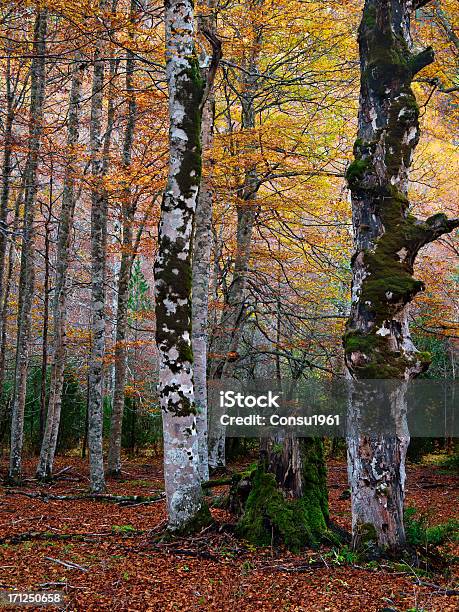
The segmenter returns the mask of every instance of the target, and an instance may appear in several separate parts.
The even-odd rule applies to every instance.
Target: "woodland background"
[[[1,3],[0,138],[3,151],[0,221],[0,439],[6,476],[21,340],[27,344],[28,361],[24,405],[23,475],[34,475],[46,427],[51,390],[53,346],[63,320],[68,347],[63,362],[62,403],[54,478],[44,489],[29,478],[26,489],[6,489],[1,508],[12,515],[2,525],[5,579],[2,587],[63,588],[77,609],[128,609],[143,609],[149,592],[151,609],[227,609],[243,601],[243,609],[370,610],[400,605],[402,609],[454,610],[453,576],[431,577],[403,566],[362,566],[347,545],[299,558],[291,553],[256,552],[224,529],[171,545],[151,544],[149,533],[164,527],[161,466],[161,413],[157,391],[159,365],[155,339],[154,263],[158,244],[157,230],[169,159],[169,111],[164,59],[164,5],[144,0],[104,2],[45,1]],[[195,13],[202,21],[212,11],[223,54],[214,80],[215,118],[212,142],[204,148],[203,179],[212,196],[207,354],[212,374],[229,370],[242,378],[326,378],[344,375],[342,339],[350,309],[352,214],[345,174],[352,160],[357,124],[360,79],[357,38],[363,3],[359,1],[248,0],[197,4]],[[457,218],[459,209],[458,96],[459,29],[457,0],[443,0],[418,9],[411,25],[415,39],[435,48],[436,60],[415,77],[413,86],[419,105],[422,137],[411,168],[410,197],[415,215],[425,218],[440,211]],[[451,233],[424,248],[416,263],[416,276],[427,285],[410,310],[410,326],[417,347],[433,356],[426,378],[457,378],[459,325],[457,233]],[[147,498],[100,501],[66,499],[86,491],[90,395],[90,358],[93,347],[91,284],[94,280],[94,222],[91,218],[95,196],[106,208],[108,224],[102,242],[105,348],[102,355],[104,452],[108,451],[114,400],[122,403],[122,463],[108,466],[121,480],[109,480],[109,492],[121,496],[143,495]],[[452,502],[457,482],[444,468],[457,465],[454,440],[425,440],[412,440],[409,459],[447,462],[442,469],[414,467],[407,497],[418,513],[407,522],[410,537],[426,548],[437,544],[458,555],[450,539],[425,534],[430,526],[458,519]],[[343,442],[327,441],[331,517],[341,528],[349,529]],[[20,270],[28,256],[34,277],[29,338],[18,335],[18,319],[26,295]],[[257,444],[228,439],[226,446],[231,472],[242,470],[256,458]],[[62,260],[63,205],[71,187],[74,216],[66,239],[68,260]],[[295,578],[316,569],[313,594],[293,595],[304,588]],[[47,11],[46,52],[40,51],[39,12]],[[234,520],[212,497],[212,514],[224,525]],[[225,316],[243,296],[243,315],[228,325]],[[199,32],[196,38],[198,55],[209,55],[209,41]],[[56,321],[56,294],[65,294],[65,316]],[[22,248],[26,227],[34,229],[34,250]],[[223,456],[215,456],[213,466],[225,480]],[[429,559],[429,570],[443,572],[446,563]],[[56,280],[64,262],[67,278],[61,287]],[[27,569],[28,550],[40,560]],[[174,596],[163,598],[160,590],[169,584]],[[42,69],[42,101],[35,88]],[[33,219],[28,218],[27,197],[33,200]],[[105,66],[98,85],[95,67]],[[234,281],[244,276],[242,294]],[[56,564],[56,557],[78,567]],[[212,490],[222,496],[225,484]],[[194,260],[202,259],[198,243]],[[71,106],[78,87],[79,102]]]

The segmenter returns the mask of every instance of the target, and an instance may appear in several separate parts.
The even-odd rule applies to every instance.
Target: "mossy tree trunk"
[[[160,360],[159,389],[163,420],[164,452],[164,468],[169,528],[174,531],[192,530],[210,519],[210,514],[203,503],[199,470],[199,455],[193,375],[191,282],[192,270],[192,240],[197,198],[201,179],[201,130],[202,108],[216,71],[217,63],[216,47],[206,83],[202,76],[194,46],[194,6],[192,0],[165,0],[166,51],[166,72],[169,94],[169,116],[170,120],[169,143],[170,156],[168,180],[162,203],[158,237],[159,247],[155,263],[156,339]]]
[[[261,443],[260,458],[257,468],[242,476],[233,488],[231,503],[233,509],[239,510],[242,514],[237,527],[238,535],[258,545],[283,544],[296,553],[303,547],[317,544],[328,533],[328,501],[325,465],[322,440],[315,438],[300,439],[286,436],[281,440],[263,439]]]
[[[417,351],[410,337],[408,315],[410,302],[423,288],[423,283],[413,277],[413,268],[419,249],[458,226],[459,220],[449,220],[441,213],[424,220],[417,219],[409,212],[408,189],[409,170],[420,135],[418,106],[411,85],[416,74],[434,60],[432,48],[414,53],[410,30],[410,15],[419,4],[408,0],[366,0],[359,32],[361,84],[358,138],[354,148],[355,159],[348,169],[347,178],[352,195],[355,253],[352,260],[353,276],[351,313],[344,339],[346,366],[351,377],[357,379],[393,378],[408,381],[429,368],[429,356]],[[397,552],[405,547],[403,516],[405,458],[410,438],[402,418],[405,402],[402,391],[393,395],[389,408],[397,422],[397,435],[366,437],[359,434],[358,423],[348,445],[349,473],[352,497],[354,547],[359,548],[370,543],[377,548]]]

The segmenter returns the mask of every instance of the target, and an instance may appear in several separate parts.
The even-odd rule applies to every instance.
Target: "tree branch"
[[[211,61],[208,69],[205,88],[200,106],[202,111],[214,82],[218,67],[223,54],[222,51],[222,42],[214,33],[206,29],[202,29],[202,33],[211,46],[213,51]]]
[[[448,219],[444,213],[438,213],[423,221],[419,220],[418,230],[419,228],[420,237],[418,251],[421,247],[438,239],[443,235],[451,232],[455,229],[459,227],[459,218],[452,219]]]
[[[431,2],[431,0],[415,0],[413,3],[413,10],[416,10],[423,7]]]
[[[434,62],[435,56],[434,49],[430,46],[413,56],[410,61],[410,64],[413,76],[420,72],[424,68]]]

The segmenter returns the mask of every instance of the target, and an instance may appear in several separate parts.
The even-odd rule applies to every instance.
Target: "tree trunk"
[[[238,359],[238,350],[245,320],[245,291],[249,267],[253,229],[257,210],[255,203],[258,184],[256,167],[248,169],[245,174],[243,187],[238,194],[240,202],[237,207],[236,251],[232,280],[225,299],[224,307],[219,326],[218,334],[212,348],[215,356],[212,360],[211,367],[211,378],[231,378]],[[254,130],[255,126],[255,110],[254,106],[257,87],[258,59],[261,42],[261,31],[260,29],[244,78],[242,101],[242,116],[241,121],[243,129]],[[209,439],[209,467],[214,468],[222,467],[226,465],[225,450],[225,430],[222,426],[216,436]],[[252,144],[249,148],[254,149],[258,145]]]
[[[355,160],[348,169],[347,179],[352,195],[355,253],[352,260],[353,275],[351,312],[344,340],[346,364],[349,375],[356,379],[392,378],[408,381],[429,368],[429,355],[417,351],[411,340],[408,323],[409,304],[424,285],[412,276],[414,263],[420,248],[458,226],[458,220],[450,221],[441,213],[424,221],[417,219],[409,212],[408,191],[408,177],[414,151],[419,139],[419,109],[410,83],[419,71],[433,61],[433,51],[429,48],[417,53],[413,52],[410,31],[410,19],[414,4],[409,0],[366,0],[359,32],[361,71],[361,86],[358,136],[354,148]],[[351,421],[356,429],[348,442],[348,460],[353,512],[353,543],[355,548],[371,547],[397,552],[405,548],[405,536],[403,524],[404,468],[409,436],[403,417],[405,402],[403,391],[392,395],[390,409],[396,426],[397,436],[363,436],[359,432],[355,406],[351,406]]]
[[[6,323],[6,319],[7,311],[5,307],[5,298],[9,292],[9,288],[10,278],[8,274],[11,267],[11,261],[8,262],[8,269],[6,266],[8,215],[8,209],[10,193],[10,183],[12,168],[11,162],[13,138],[14,106],[14,94],[12,90],[11,53],[11,44],[7,44],[6,73],[5,77],[6,85],[6,113],[4,133],[4,150],[2,172],[2,182],[0,206],[0,303],[2,307],[0,319],[0,402],[3,394],[3,387],[5,371]],[[14,221],[15,225],[14,230],[17,230],[17,222],[18,218],[16,214]],[[10,254],[12,253],[10,246]]]
[[[10,187],[12,146],[13,142],[14,98],[11,83],[12,75],[11,71],[10,44],[7,44],[6,73],[5,77],[6,85],[6,114],[4,132],[4,148],[2,172],[2,182],[0,206],[0,301],[4,292],[4,282],[7,244],[8,210]],[[0,344],[2,336],[2,323],[0,320]]]
[[[124,188],[122,207],[122,232],[123,236],[121,262],[118,278],[116,335],[115,346],[115,367],[113,400],[108,458],[108,473],[114,476],[121,476],[121,450],[122,426],[125,398],[125,391],[127,364],[127,351],[126,344],[129,289],[129,284],[134,256],[133,250],[133,227],[135,208],[128,183]],[[137,109],[134,87],[135,60],[132,52],[128,50],[126,64],[126,93],[128,97],[128,117],[124,135],[123,154],[123,167],[127,172],[131,164],[132,150]],[[132,1],[131,8],[131,20],[136,5]]]
[[[45,425],[46,413],[47,378],[48,360],[48,343],[49,321],[49,293],[50,271],[50,229],[53,211],[53,159],[51,155],[50,168],[49,197],[47,214],[44,225],[44,276],[43,299],[43,315],[42,338],[42,361],[41,368],[40,401],[39,424],[40,439],[43,438]]]
[[[277,440],[265,439],[261,440],[260,460],[256,469],[233,485],[230,500],[233,511],[237,505],[243,514],[237,524],[237,533],[242,537],[258,545],[265,546],[280,543],[296,553],[305,545],[315,545],[326,535],[330,536],[328,528],[328,500],[325,465],[322,440],[313,438],[301,439],[288,436],[284,437],[280,436]]]
[[[23,441],[24,418],[27,378],[29,360],[31,321],[34,287],[34,273],[35,239],[34,216],[36,203],[38,162],[44,109],[46,49],[47,8],[37,8],[34,30],[33,56],[31,70],[31,89],[29,135],[29,149],[25,172],[24,215],[19,292],[17,342],[12,413],[9,476],[10,481],[19,481],[21,476],[21,461]]]
[[[9,299],[11,290],[16,250],[15,240],[11,240],[8,252],[8,263],[4,280],[4,293],[2,297],[1,308],[1,315],[0,319],[1,323],[0,363],[0,389],[3,391],[5,372],[7,333],[7,323],[10,303]],[[9,414],[11,398],[6,396],[1,395],[0,424],[0,443],[3,441],[9,420]],[[13,224],[12,228],[13,236],[15,236],[18,230],[20,219],[20,207],[22,199],[23,185],[20,191],[16,198]]]
[[[193,247],[194,251],[198,256],[193,258],[192,281],[192,334],[195,399],[197,408],[196,424],[198,435],[199,463],[199,471],[201,479],[206,482],[209,478],[208,449],[207,381],[208,312],[209,308],[209,290],[211,259],[213,195],[209,179],[204,175],[201,182],[196,209],[194,242]],[[215,110],[215,95],[211,89],[204,105],[203,110],[201,131],[203,151],[210,151],[213,141]],[[200,29],[215,36],[216,32],[215,4],[214,0],[208,0],[205,4],[207,14],[200,15]]]
[[[91,165],[93,184],[91,198],[92,203],[91,212],[91,322],[92,342],[89,369],[88,437],[90,468],[91,492],[102,493],[105,489],[103,458],[103,409],[104,385],[103,381],[105,346],[105,281],[108,203],[103,183],[104,171],[104,158],[101,133],[102,127],[104,75],[105,69],[105,61],[102,57],[103,53],[103,41],[99,39],[94,54],[94,66],[90,128]],[[101,0],[100,5],[101,10],[106,9],[106,0]]]
[[[42,479],[51,476],[56,449],[60,420],[64,377],[66,346],[67,299],[68,289],[68,271],[71,248],[71,241],[75,204],[75,180],[74,176],[77,159],[75,148],[78,142],[79,132],[79,120],[83,74],[81,63],[81,53],[77,51],[74,58],[74,69],[70,94],[68,120],[67,145],[68,150],[59,223],[59,228],[56,258],[56,273],[53,306],[54,335],[50,387],[47,414],[39,461],[36,474],[38,479]]]
[[[193,378],[193,358],[191,342],[191,288],[193,223],[201,175],[201,106],[205,89],[194,47],[194,10],[192,1],[165,0],[166,47],[166,71],[169,93],[170,130],[169,134],[170,160],[167,187],[162,201],[158,240],[159,246],[155,266],[156,312],[156,340],[160,358],[159,389],[163,420],[164,452],[164,467],[169,529],[174,530],[193,529],[209,519],[208,511],[203,504],[199,474],[199,458]]]

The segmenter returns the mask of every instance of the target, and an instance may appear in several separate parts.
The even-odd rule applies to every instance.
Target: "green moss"
[[[188,138],[188,144],[182,162],[180,171],[176,178],[183,194],[187,197],[191,197],[194,188],[200,185],[202,168],[201,123],[201,104],[205,86],[201,73],[197,56],[194,54],[189,57],[189,68],[184,70],[183,75],[187,77],[184,80],[184,85],[181,89],[183,95],[181,102],[184,108],[184,114],[181,126]]]
[[[380,323],[389,318],[424,288],[423,283],[412,276],[413,271],[411,258],[403,257],[403,252],[416,251],[416,246],[422,242],[425,231],[425,224],[419,224],[412,215],[407,215],[408,200],[405,194],[391,186],[379,199],[378,210],[385,229],[384,233],[377,241],[373,250],[368,250],[364,256],[364,261],[369,274],[362,284],[361,300],[374,315],[376,323]]]
[[[356,186],[362,179],[365,173],[369,166],[369,159],[355,159],[349,166],[346,172],[346,179],[350,187]]]
[[[419,352],[416,354],[416,358],[423,363],[431,365],[432,361],[432,356],[430,352],[425,351],[423,352]]]
[[[362,23],[365,27],[370,28],[374,28],[376,25],[376,11],[375,7],[371,5],[367,5],[364,11],[362,19]]]
[[[367,548],[372,545],[377,545],[378,541],[376,528],[373,524],[369,523],[361,523],[356,526],[356,533],[360,548]]]
[[[326,470],[323,458],[322,440],[307,439],[302,447],[304,494],[299,498],[291,498],[279,487],[274,474],[265,471],[264,466],[259,465],[250,473],[251,489],[245,505],[243,513],[236,530],[238,535],[257,545],[266,546],[273,544],[282,544],[296,553],[305,546],[316,546],[324,537],[328,540],[336,541],[336,537],[328,529],[328,501],[326,483]]]
[[[188,535],[200,532],[204,528],[210,525],[213,521],[213,519],[208,506],[204,501],[202,501],[200,509],[195,516],[179,529],[174,529],[169,531],[170,534],[175,537],[176,536]]]
[[[369,352],[376,348],[379,342],[378,336],[371,334],[364,334],[359,331],[349,331],[345,333],[343,340],[345,352],[349,354],[353,352]]]
[[[291,550],[297,552],[306,544],[316,544],[316,539],[309,523],[309,518],[311,514],[317,529],[320,523],[319,510],[316,505],[314,512],[307,508],[306,500],[286,499],[283,493],[278,487],[274,475],[260,469],[255,473],[252,483],[252,489],[247,501],[244,513],[237,526],[236,532],[240,536],[260,546],[267,546],[273,543],[282,543]],[[323,521],[323,531],[327,527]]]
[[[391,350],[386,338],[375,333],[364,334],[360,331],[348,330],[344,336],[343,341],[344,349],[347,356],[357,353],[362,353],[361,360],[354,360],[353,369],[360,379],[384,379],[399,378],[402,371],[414,361],[416,357],[402,355],[402,354]]]

